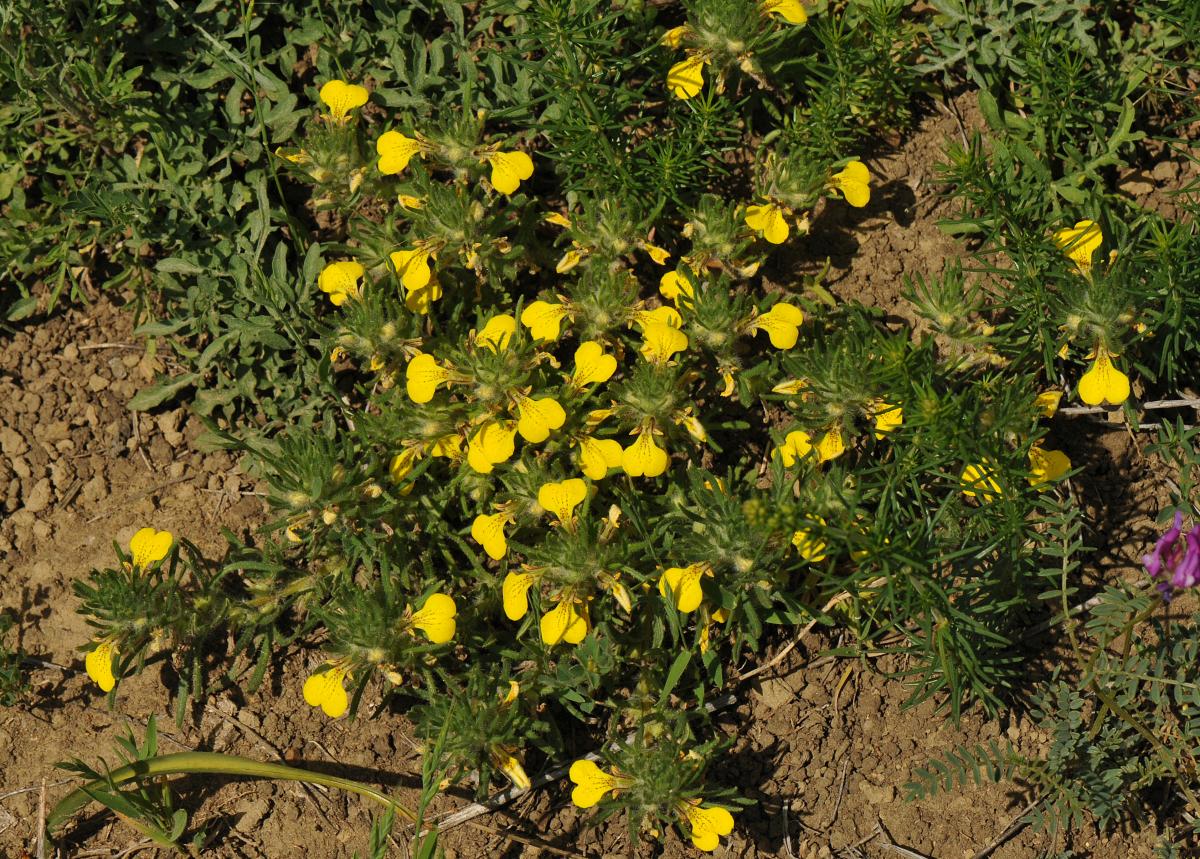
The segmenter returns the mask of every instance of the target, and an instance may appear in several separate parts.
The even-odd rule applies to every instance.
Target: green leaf
[[[659,706],[665,705],[671,693],[690,662],[692,655],[692,650],[684,650],[676,657],[671,666],[664,681],[659,700]]]
[[[190,276],[201,275],[205,270],[193,263],[178,257],[167,257],[158,261],[155,267],[156,271],[172,274],[178,274]]]
[[[157,383],[142,389],[129,401],[128,408],[133,411],[148,411],[174,398],[183,390],[199,381],[201,375],[197,373],[188,373],[181,376],[163,380]]]

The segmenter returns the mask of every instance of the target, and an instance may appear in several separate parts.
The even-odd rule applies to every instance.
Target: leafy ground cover
[[[932,802],[991,778],[1009,785],[993,848],[1089,855],[1094,835],[1154,819],[1136,845],[1172,855],[1191,846],[1194,625],[1186,618],[1195,538],[1170,531],[1139,573],[1135,561],[1177,512],[1191,518],[1196,454],[1190,427],[1197,244],[1189,189],[1196,16],[1188,3],[1114,4],[707,3],[674,7],[547,3],[393,8],[168,8],[143,21],[121,4],[53,8],[64,26],[31,30],[18,8],[4,22],[10,75],[32,95],[6,112],[6,278],[20,287],[10,310],[24,410],[7,435],[6,540],[32,555],[54,535],[42,512],[106,490],[104,462],[73,466],[69,452],[102,432],[122,436],[125,417],[78,416],[66,383],[45,395],[40,358],[18,357],[52,329],[27,320],[63,300],[124,291],[146,352],[108,365],[134,415],[121,447],[188,486],[189,464],[167,463],[183,441],[234,452],[267,501],[266,526],[205,545],[148,503],[110,561],[87,552],[89,574],[67,572],[82,667],[118,712],[128,692],[175,719],[176,734],[149,718],[122,750],[145,766],[244,773],[232,758],[162,759],[164,736],[192,751],[230,750],[201,727],[221,718],[277,757],[304,762],[313,720],[338,720],[335,760],[364,759],[366,770],[336,774],[403,790],[394,811],[419,823],[389,843],[387,818],[358,826],[358,851],[492,855],[446,830],[414,837],[457,797],[523,790],[548,772],[583,815],[550,826],[602,825],[604,850],[860,851],[895,838],[886,822],[839,820],[853,760],[857,808]],[[264,799],[234,825],[159,781],[110,775],[92,749],[71,766],[94,783],[48,813],[54,836],[86,799],[98,799],[157,845],[239,841],[274,808]],[[27,654],[40,591],[12,597],[4,699],[31,713],[57,693],[29,687]],[[880,709],[904,706],[918,725],[972,726],[962,740],[870,741]],[[903,842],[939,854],[916,813]],[[813,720],[798,749],[779,707]],[[760,684],[750,709],[727,707],[753,678]],[[86,389],[98,395],[114,383],[94,365]],[[316,821],[293,805],[289,839]],[[186,437],[174,404],[184,398],[193,415]],[[45,411],[65,428],[36,439]],[[133,394],[129,372],[160,375]],[[863,709],[842,716],[848,683]],[[237,475],[205,490],[242,492]],[[879,771],[908,761],[903,779]]]

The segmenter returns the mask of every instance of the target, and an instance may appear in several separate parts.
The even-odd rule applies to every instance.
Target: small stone
[[[177,479],[183,476],[186,469],[185,463],[178,461],[173,461],[168,468],[168,474],[171,479]]]
[[[88,387],[93,392],[99,392],[108,388],[110,384],[110,381],[93,373],[88,380]]]
[[[241,808],[241,816],[235,825],[236,829],[243,832],[253,831],[261,822],[266,815],[269,807],[269,802],[265,799],[260,799]]]
[[[34,514],[42,512],[50,505],[53,496],[50,479],[43,478],[34,484],[25,497],[24,503],[25,509]]]
[[[38,433],[38,439],[43,442],[48,442],[53,443],[68,438],[70,431],[67,421],[56,421],[42,426]]]
[[[114,357],[109,360],[107,365],[113,378],[119,380],[127,377],[129,370],[125,365],[120,357]]]
[[[108,495],[108,484],[102,475],[97,474],[88,481],[83,487],[80,494],[81,499],[86,503],[92,504],[104,498]]]
[[[44,543],[50,540],[53,535],[53,528],[49,522],[44,519],[39,519],[34,522],[32,530],[34,536],[37,541]]]
[[[4,427],[0,429],[0,448],[6,456],[10,458],[18,456],[26,452],[28,448],[28,444],[24,437],[18,432],[10,427]]]
[[[170,412],[166,412],[158,416],[157,421],[158,428],[166,442],[174,448],[183,442],[183,434],[178,430],[182,415],[181,409]]]
[[[895,799],[896,791],[894,787],[890,785],[877,786],[865,781],[859,784],[860,790],[864,796],[871,805],[883,805],[892,803]]]
[[[64,362],[73,362],[77,360],[79,356],[79,349],[74,343],[70,343],[61,351],[61,357]]]

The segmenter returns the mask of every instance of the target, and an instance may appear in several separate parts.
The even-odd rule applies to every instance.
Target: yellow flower
[[[453,638],[456,628],[455,618],[457,611],[456,606],[452,598],[444,594],[434,593],[429,596],[420,610],[413,613],[411,617],[411,627],[422,630],[433,644],[442,644],[448,642]]]
[[[561,320],[568,315],[568,308],[561,304],[554,304],[539,300],[532,303],[523,310],[520,319],[521,323],[529,329],[531,337],[535,340],[557,340],[560,335]]]
[[[735,396],[737,391],[734,376],[734,369],[730,367],[720,367],[719,372],[723,382],[723,388],[719,395],[725,398],[731,398]]]
[[[876,400],[872,410],[875,422],[875,429],[874,434],[877,441],[882,439],[903,424],[903,406],[889,404],[882,400]]]
[[[703,595],[701,581],[704,576],[713,576],[712,566],[705,562],[699,562],[683,568],[667,568],[660,578],[658,588],[663,597],[671,600],[679,612],[690,613],[700,606]]]
[[[348,710],[348,697],[343,684],[348,672],[341,664],[335,664],[325,671],[309,676],[303,687],[303,697],[310,706],[319,707],[331,718],[338,718]]]
[[[989,502],[1003,494],[1002,490],[995,477],[996,472],[994,464],[986,459],[977,464],[971,464],[965,467],[960,477],[963,493],[966,497],[973,498],[977,497],[984,502]]]
[[[405,305],[407,309],[419,315],[427,314],[433,302],[441,298],[444,293],[437,278],[431,278],[427,285],[417,288],[406,288]]]
[[[791,211],[772,202],[768,202],[761,205],[752,205],[747,208],[744,220],[748,227],[757,232],[771,244],[780,244],[787,240],[790,230],[786,217],[791,215]]]
[[[682,45],[683,40],[689,33],[689,29],[687,25],[681,25],[667,30],[661,38],[660,42],[665,46],[672,49],[677,49]]]
[[[359,298],[361,294],[358,281],[364,274],[364,267],[356,261],[341,261],[328,264],[321,272],[318,278],[318,285],[320,290],[328,294],[332,303],[336,306],[340,306],[349,298]]]
[[[560,600],[553,609],[542,617],[540,624],[540,633],[543,643],[553,646],[559,643],[578,644],[585,638],[590,628],[587,606],[579,603],[573,598],[568,597]]]
[[[766,331],[773,346],[779,349],[789,349],[795,346],[798,339],[799,328],[804,318],[802,311],[789,303],[779,302],[767,312],[755,318],[750,325],[753,332]]]
[[[700,420],[692,413],[692,407],[690,406],[672,416],[673,422],[679,426],[683,426],[688,433],[697,441],[703,443],[707,442],[708,438],[707,432]]]
[[[658,324],[663,324],[679,329],[682,325],[682,316],[673,308],[665,305],[649,310],[637,310],[631,314],[632,323],[644,329],[647,325]]]
[[[1035,400],[1035,407],[1041,416],[1048,418],[1052,418],[1056,413],[1060,402],[1063,395],[1062,391],[1054,390],[1050,390],[1038,394]]]
[[[481,544],[487,554],[495,560],[500,560],[506,555],[508,547],[504,527],[512,521],[512,516],[506,511],[494,514],[481,514],[476,517],[471,527],[471,535],[474,540]]]
[[[462,439],[456,432],[436,438],[428,447],[431,457],[457,459],[461,457]]]
[[[667,81],[668,86],[675,97],[686,100],[697,95],[702,89],[704,84],[703,71],[708,62],[704,55],[696,54],[674,64],[668,72]]]
[[[1121,405],[1130,395],[1130,384],[1128,376],[1114,366],[1111,359],[1113,356],[1101,346],[1096,348],[1094,360],[1090,368],[1080,379],[1078,386],[1078,392],[1082,401],[1089,405],[1095,406],[1107,402],[1113,405]]]
[[[507,776],[515,787],[520,790],[529,790],[532,784],[520,760],[508,750],[501,748],[491,750],[490,755],[492,765]]]
[[[327,82],[322,86],[319,92],[319,98],[329,109],[331,118],[340,123],[345,121],[349,112],[366,104],[369,94],[364,87],[335,79]]]
[[[407,393],[414,403],[421,404],[428,403],[432,398],[439,384],[455,380],[456,374],[438,364],[433,356],[427,353],[420,353],[410,360],[406,369]]]
[[[573,762],[568,774],[570,781],[575,784],[571,796],[573,804],[580,808],[592,808],[610,791],[615,792],[625,788],[632,783],[626,778],[606,772],[591,760],[584,759]]]
[[[793,25],[801,25],[806,23],[808,19],[807,13],[800,0],[763,0],[761,7],[764,14],[775,15]]]
[[[490,473],[495,465],[505,462],[515,453],[514,441],[517,430],[516,422],[510,421],[489,421],[481,426],[471,438],[468,444],[468,464],[478,473]]]
[[[827,556],[828,543],[820,537],[814,535],[811,528],[806,527],[796,530],[793,534],[791,542],[805,561],[812,563],[819,563],[825,560]],[[805,514],[804,518],[822,527],[826,526],[825,518],[812,514]]]
[[[381,135],[376,142],[376,150],[379,157],[378,167],[381,174],[390,175],[400,173],[407,167],[412,157],[422,152],[424,148],[420,140],[408,137],[400,132],[392,130]]]
[[[560,274],[564,274],[575,268],[582,261],[586,252],[577,245],[565,253],[556,265],[556,273]]]
[[[694,288],[689,278],[677,271],[668,271],[661,276],[659,288],[660,293],[678,307],[682,304],[690,306],[694,297]]]
[[[1036,444],[1029,449],[1030,472],[1029,481],[1031,486],[1041,489],[1049,488],[1046,484],[1061,479],[1071,468],[1071,463],[1069,458],[1064,452],[1056,450],[1044,450],[1040,445]]]
[[[508,314],[498,314],[490,319],[480,330],[476,336],[476,342],[494,352],[502,352],[506,350],[511,339],[517,329],[517,323],[515,318]]]
[[[620,467],[622,463],[622,448],[618,441],[611,439],[597,439],[586,435],[578,440],[580,466],[583,473],[592,480],[600,480],[606,477],[610,468]]]
[[[422,248],[414,248],[397,251],[390,253],[390,259],[405,288],[409,290],[419,290],[429,285],[432,275],[432,271],[429,262],[431,255],[428,251]]]
[[[612,376],[617,368],[617,362],[614,356],[604,353],[601,343],[594,341],[585,341],[577,349],[574,356],[575,368],[571,378],[572,384],[576,387],[581,389],[591,384],[607,382]]]
[[[425,203],[421,198],[412,195],[400,194],[397,199],[400,205],[405,208],[411,210],[418,210],[424,207]]]
[[[644,242],[641,246],[656,264],[665,266],[671,255],[669,252],[662,248],[648,242]]]
[[[409,447],[394,456],[389,469],[392,480],[397,483],[402,482],[413,470],[421,455],[420,447]]]
[[[711,852],[718,848],[720,836],[731,834],[734,823],[731,813],[726,809],[718,807],[700,807],[700,798],[679,803],[677,809],[688,821],[694,846],[703,851]]]
[[[113,672],[113,663],[117,660],[118,652],[114,642],[107,638],[97,642],[95,647],[86,654],[85,659],[86,674],[106,693],[111,692],[117,682]]]
[[[520,151],[512,152],[496,152],[486,157],[492,168],[491,183],[496,190],[506,195],[510,195],[516,191],[521,181],[530,179],[533,172],[533,162],[529,155]]]
[[[586,482],[578,478],[572,478],[559,482],[547,482],[540,487],[538,493],[538,503],[545,510],[555,515],[562,525],[572,527],[575,508],[586,499],[588,491]]]
[[[802,459],[812,451],[811,436],[806,431],[798,430],[788,433],[783,444],[776,447],[772,455],[781,459],[785,467],[791,468],[798,459]]]
[[[817,460],[821,463],[837,458],[845,452],[845,438],[841,429],[836,427],[826,431],[818,441],[816,446]]]
[[[678,328],[665,323],[657,322],[644,324],[642,332],[643,342],[639,351],[650,362],[656,364],[664,364],[676,353],[682,351],[687,348],[689,341],[687,336]]]
[[[1074,227],[1060,230],[1054,234],[1054,241],[1075,264],[1081,272],[1090,272],[1094,252],[1103,244],[1103,234],[1099,225],[1090,219],[1077,221]]]
[[[132,563],[135,568],[144,570],[153,564],[162,561],[167,555],[173,543],[173,535],[167,531],[157,531],[153,528],[145,527],[136,532],[131,539],[129,547]]]
[[[521,395],[516,404],[517,416],[517,430],[524,440],[534,444],[544,442],[549,436],[552,430],[557,430],[565,423],[566,415],[561,405],[552,397],[545,397],[537,400]]]
[[[866,206],[870,198],[870,175],[866,167],[859,161],[855,160],[850,162],[840,171],[831,177],[831,185],[840,192],[851,206],[860,208]]]
[[[545,215],[543,219],[545,222],[569,229],[571,226],[571,222],[569,218],[566,214],[556,212],[552,212]]]
[[[506,616],[511,620],[516,621],[522,619],[527,613],[529,608],[528,597],[528,590],[540,577],[539,573],[526,570],[520,572],[510,571],[506,576],[502,584],[503,605]]]
[[[623,450],[621,464],[627,474],[634,477],[643,476],[652,478],[662,475],[666,470],[669,460],[667,452],[655,443],[652,423],[643,426],[636,440],[628,447]]]

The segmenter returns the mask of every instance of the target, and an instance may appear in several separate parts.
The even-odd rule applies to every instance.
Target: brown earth
[[[202,426],[179,409],[134,418],[124,403],[164,365],[131,335],[130,315],[105,299],[13,336],[0,354],[0,499],[0,609],[18,613],[21,649],[41,662],[31,667],[32,692],[23,704],[0,712],[0,858],[32,850],[38,815],[38,785],[47,777],[51,801],[66,794],[68,782],[53,764],[73,757],[114,760],[113,739],[159,715],[163,752],[204,749],[300,763],[386,786],[412,803],[420,782],[420,758],[404,715],[386,708],[372,719],[329,721],[304,703],[299,689],[316,654],[296,649],[275,658],[262,689],[238,702],[223,694],[211,698],[196,722],[175,729],[165,668],[123,681],[113,709],[83,673],[78,649],[89,637],[72,592],[71,581],[113,561],[112,541],[124,544],[140,525],[165,528],[215,557],[224,550],[223,527],[248,540],[267,515],[253,484],[227,453],[203,453],[194,446]],[[886,674],[903,668],[891,657],[862,662],[809,660],[820,648],[814,645],[735,691],[739,702],[716,716],[733,741],[729,761],[711,776],[752,799],[718,856],[969,858],[995,841],[1029,800],[1011,785],[992,785],[905,803],[902,788],[917,767],[954,746],[1003,737],[1030,754],[1042,748],[1047,738],[1022,716],[997,725],[972,712],[956,728],[928,703],[905,710],[906,687]],[[931,171],[946,142],[977,125],[969,99],[959,99],[955,111],[931,115],[907,144],[868,163],[880,186],[869,208],[857,213],[833,205],[817,218],[793,268],[810,275],[828,255],[831,291],[908,315],[899,297],[903,275],[935,274],[962,250],[934,222],[943,212]],[[284,784],[212,779],[182,782],[181,802],[214,837],[203,855],[237,857],[338,857],[365,852],[372,810],[363,799]],[[631,850],[622,819],[594,829],[569,801],[569,785],[561,779],[445,835],[447,858],[655,855],[649,844]],[[1135,515],[1121,533],[1098,521],[1097,532],[1107,534],[1105,578],[1134,568],[1159,498],[1137,440],[1119,428],[1101,432],[1101,445],[1082,445],[1083,423],[1060,417],[1056,431],[1086,471],[1073,485],[1098,512],[1120,498]],[[147,845],[136,831],[111,816],[93,814],[71,829],[60,856],[118,856]],[[1071,846],[1083,857],[1149,857],[1150,836],[1104,838],[1083,832]],[[1023,859],[1066,847],[1026,828],[996,848],[994,857]],[[662,857],[696,856],[696,850],[669,833]],[[440,797],[433,811],[448,812],[469,802],[460,791]],[[404,831],[396,828],[397,855],[408,856]]]

